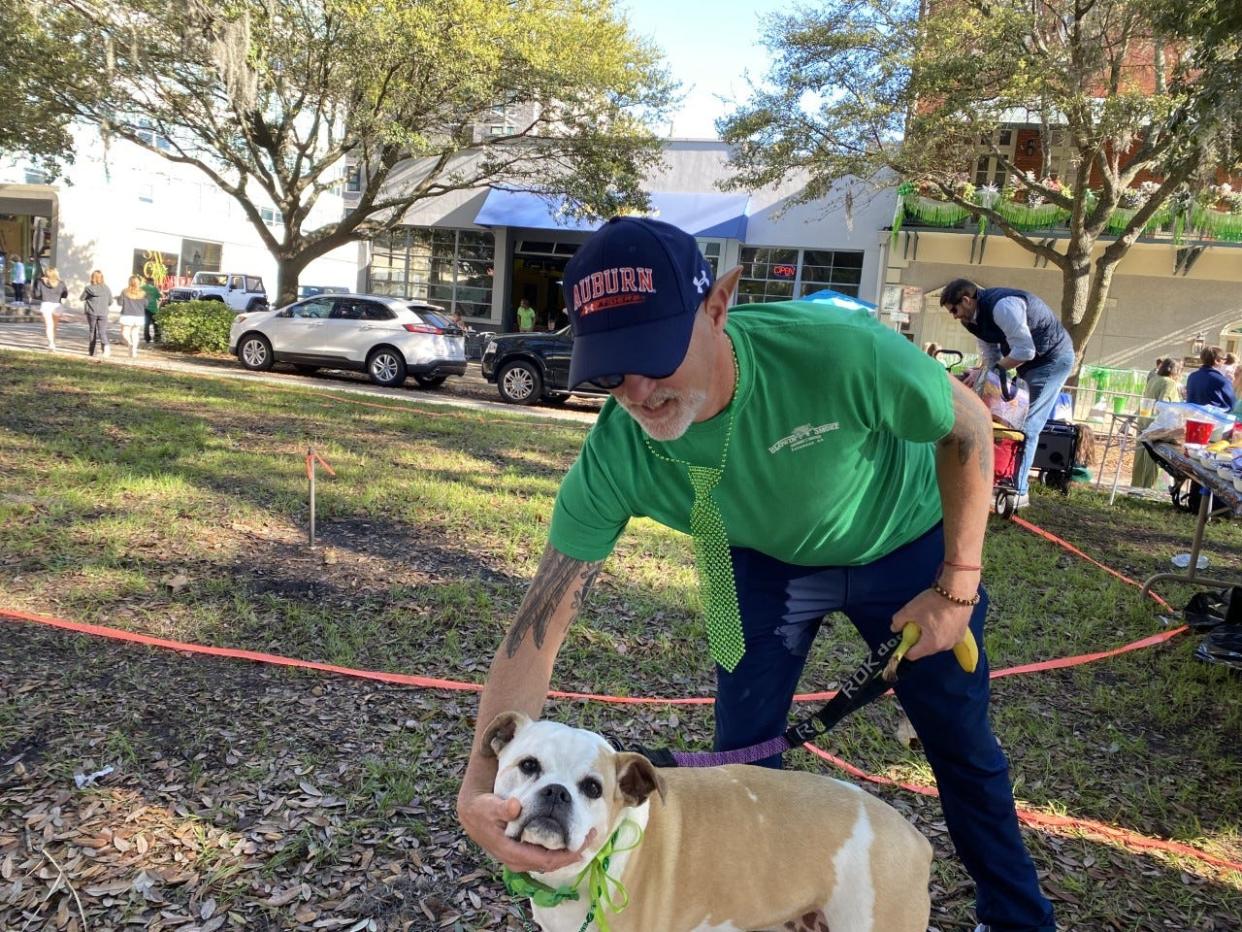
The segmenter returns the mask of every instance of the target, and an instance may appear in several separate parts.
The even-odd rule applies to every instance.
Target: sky
[[[662,49],[674,78],[681,82],[685,100],[673,116],[670,135],[681,138],[717,138],[713,121],[732,109],[721,98],[743,101],[748,95],[745,71],[757,79],[765,72],[768,59],[767,51],[760,43],[760,15],[790,10],[790,4],[764,0],[619,0],[634,33],[655,41]]]

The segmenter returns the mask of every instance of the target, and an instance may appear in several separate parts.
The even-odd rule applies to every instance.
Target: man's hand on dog
[[[458,796],[458,817],[470,838],[484,850],[514,872],[547,873],[578,863],[583,857],[583,852],[592,844],[595,832],[591,831],[580,849],[554,851],[540,846],[509,839],[505,833],[507,824],[521,816],[521,805],[517,799],[503,799],[491,793],[482,793],[469,796]]]

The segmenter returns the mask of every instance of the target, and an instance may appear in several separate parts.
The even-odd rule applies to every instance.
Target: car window
[[[230,289],[241,290],[243,287],[243,278],[239,275],[235,275],[230,278],[229,285]]]
[[[389,308],[376,302],[369,301],[359,302],[363,310],[363,319],[374,321],[385,321],[394,319],[395,315]]]
[[[417,313],[422,320],[428,324],[443,329],[457,329],[451,318],[434,311],[420,309]]]
[[[329,317],[332,311],[333,302],[329,299],[313,299],[294,305],[291,309],[293,318],[314,319],[323,319]]]
[[[246,291],[254,293],[261,293],[265,291],[261,278],[257,277],[246,277]]]
[[[222,274],[200,273],[195,274],[194,280],[194,284],[221,287],[226,285],[227,281],[227,276]]]

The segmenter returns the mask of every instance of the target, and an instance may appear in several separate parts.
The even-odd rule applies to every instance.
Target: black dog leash
[[[897,680],[906,664],[905,655],[918,641],[921,633],[917,625],[908,624],[901,632],[882,643],[855,671],[837,693],[818,711],[798,721],[782,735],[745,748],[720,752],[684,752],[667,748],[651,749],[638,745],[627,746],[609,735],[608,740],[617,750],[641,753],[658,767],[708,767],[729,764],[750,764],[794,748],[827,732],[848,715],[887,692]],[[973,672],[977,655],[973,634],[967,629],[965,639],[955,650],[960,665],[968,672]]]

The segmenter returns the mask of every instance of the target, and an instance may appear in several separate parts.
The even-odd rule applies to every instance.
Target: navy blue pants
[[[749,746],[785,733],[792,701],[810,647],[826,613],[844,612],[872,650],[891,635],[890,627],[894,614],[932,582],[944,555],[943,529],[939,524],[917,540],[865,566],[817,568],[790,565],[750,549],[731,549],[746,644],[745,655],[732,674],[717,666],[716,750],[729,750]],[[982,653],[975,674],[965,674],[949,651],[909,664],[895,691],[918,735],[936,777],[946,823],[960,859],[976,883],[978,921],[998,932],[1055,932],[1053,908],[1040,891],[1035,869],[1019,833],[1006,758],[991,730],[988,717],[989,687],[987,658],[983,652],[986,593],[972,615],[971,626]],[[779,757],[763,763],[780,767]]]

